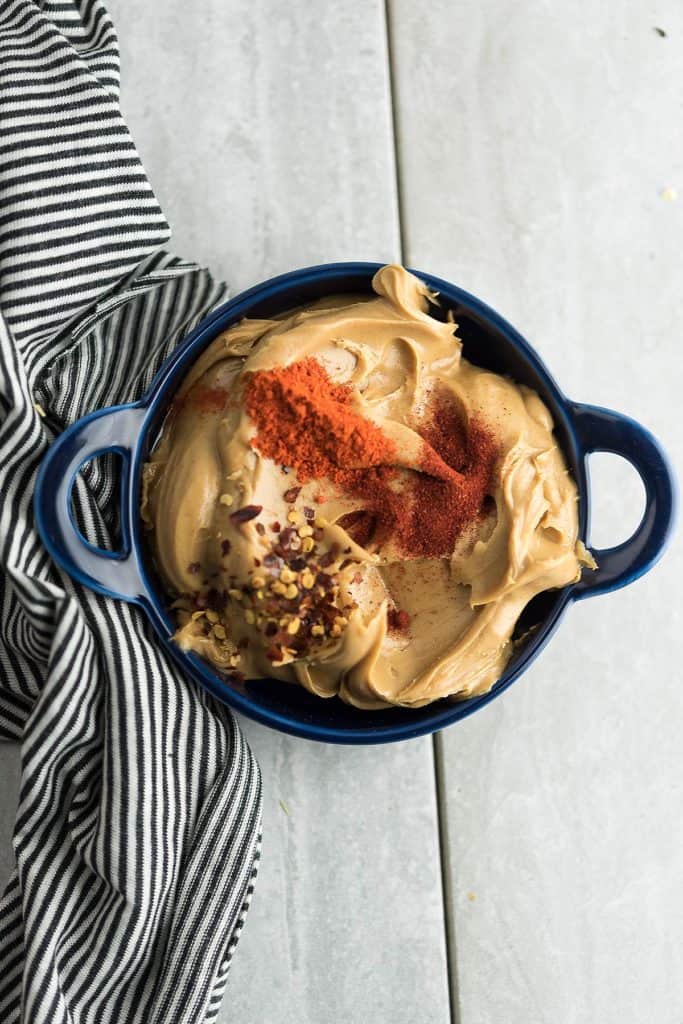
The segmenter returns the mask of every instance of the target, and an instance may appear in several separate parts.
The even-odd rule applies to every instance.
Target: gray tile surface
[[[680,330],[683,302],[678,269],[683,218],[683,137],[679,133],[683,12],[679,4],[622,2],[576,4],[436,2],[427,17],[407,0],[391,3],[405,237],[409,262],[468,286],[509,317],[538,348],[570,396],[623,410],[647,423],[679,457],[683,435],[676,393],[681,384]],[[461,1021],[515,1024],[647,1021],[676,1024],[683,1019],[683,791],[680,768],[683,696],[680,684],[682,547],[679,539],[653,573],[624,591],[575,606],[542,658],[505,697],[439,738],[444,764],[451,917],[455,939]],[[642,508],[642,488],[619,460],[605,456],[595,466],[594,541],[606,545],[625,539]],[[682,198],[668,202],[660,192],[676,187]],[[652,30],[656,24],[669,32],[665,40]]]
[[[205,0],[193,11],[180,0],[164,3],[163,9],[116,0],[109,5],[117,25],[122,55],[123,107],[149,176],[172,227],[176,250],[208,264],[239,290],[276,273],[331,259],[391,259],[397,255],[398,235],[383,4],[376,2],[319,3],[235,0]]]

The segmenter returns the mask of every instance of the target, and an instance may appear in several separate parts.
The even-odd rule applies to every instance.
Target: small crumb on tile
[[[678,195],[676,188],[672,186],[668,186],[660,190],[660,198],[668,202],[677,201]]]
[[[667,38],[667,32],[663,29],[661,27],[655,26],[654,25],[653,30],[659,37],[663,38]]]
[[[41,418],[45,418],[47,414],[43,407],[40,403],[34,402],[33,406],[35,410]]]
[[[279,804],[283,812],[288,816],[290,816],[290,812],[288,807],[284,800],[280,799],[279,800]]]
[[[468,901],[472,902],[476,901],[477,897],[475,892],[471,891],[467,893],[467,897]]]

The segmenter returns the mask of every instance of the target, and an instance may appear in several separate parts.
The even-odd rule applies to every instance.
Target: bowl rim
[[[412,725],[408,720],[372,728],[339,727],[309,722],[254,703],[248,694],[240,692],[193,652],[181,651],[171,638],[174,626],[147,571],[139,508],[142,465],[147,456],[146,442],[153,423],[177,389],[182,374],[216,336],[243,317],[258,302],[283,297],[282,312],[297,305],[283,300],[296,288],[327,281],[339,283],[352,276],[370,278],[386,263],[350,261],[320,264],[291,271],[259,283],[227,300],[202,320],[183,340],[161,366],[144,395],[135,405],[145,411],[131,455],[131,499],[137,515],[131,516],[131,543],[145,591],[136,601],[144,609],[169,653],[205,688],[217,698],[255,720],[283,732],[311,740],[355,745],[393,742],[431,734],[478,711],[506,691],[527,669],[549,642],[573,596],[573,584],[557,590],[553,608],[517,660],[486,693],[458,701],[439,700],[433,703],[434,713]],[[534,348],[504,317],[478,297],[448,281],[413,268],[406,268],[450,303],[463,305],[505,338],[541,378],[552,403],[543,396],[557,428],[559,419],[570,450],[563,446],[564,455],[577,472],[572,472],[578,492],[579,537],[585,544],[590,512],[586,470],[570,412],[571,404]]]

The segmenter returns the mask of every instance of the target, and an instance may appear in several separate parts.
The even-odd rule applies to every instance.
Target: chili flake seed
[[[237,666],[241,662],[241,655],[237,653],[230,656],[229,661],[230,666],[233,667]]]
[[[259,589],[265,586],[265,579],[263,576],[255,574],[252,578],[251,582],[254,587]]]
[[[287,632],[291,635],[295,635],[299,631],[301,624],[301,619],[297,617],[293,617],[290,621],[287,626]]]
[[[247,608],[244,613],[245,620],[249,624],[254,624],[256,619],[255,613],[251,609]]]
[[[302,586],[306,589],[310,589],[313,587],[315,580],[313,573],[309,570],[305,570],[302,574],[300,580]]]
[[[409,627],[411,619],[410,614],[401,609],[392,608],[387,611],[388,630],[401,632],[404,631]]]
[[[302,549],[305,553],[309,553],[313,550],[314,546],[314,540],[310,537],[306,537],[302,542]]]
[[[295,583],[291,583],[286,588],[284,596],[288,599],[293,599],[297,597],[299,592],[297,587]]]
[[[223,493],[219,499],[220,503],[226,506],[230,507],[234,502],[233,496],[227,493]]]
[[[285,567],[281,570],[280,577],[281,581],[286,584],[292,583],[296,578],[295,574],[289,569]]]
[[[226,640],[226,632],[224,627],[220,624],[215,624],[212,629],[213,634],[220,640]]]
[[[295,502],[301,490],[301,486],[294,486],[285,491],[283,496],[286,503],[291,503]]]
[[[314,624],[311,628],[311,634],[314,636],[323,636],[325,632],[324,627],[319,624]]]
[[[242,593],[239,589],[231,588],[227,591],[230,597],[236,600],[242,600]]]
[[[299,537],[303,538],[312,537],[313,533],[313,528],[308,525],[302,525],[297,531]]]
[[[278,580],[273,583],[272,589],[275,594],[284,595],[287,589],[283,583]]]
[[[301,522],[301,517],[298,511],[291,509],[287,515],[287,519],[290,523],[295,524]]]
[[[211,623],[215,623],[219,621],[219,615],[214,611],[209,608],[206,612],[206,617]]]
[[[246,522],[254,518],[260,514],[262,510],[262,505],[248,505],[230,514],[231,520],[238,523]]]

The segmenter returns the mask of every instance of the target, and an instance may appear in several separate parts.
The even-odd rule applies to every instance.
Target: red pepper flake
[[[248,505],[230,514],[230,519],[237,523],[241,523],[249,521],[259,515],[262,511],[262,505]]]
[[[282,647],[275,645],[266,650],[266,656],[272,663],[281,661],[283,656],[283,652]]]
[[[260,522],[255,524],[255,528],[258,534],[261,536],[265,535],[266,529],[265,531],[265,526],[261,523]]]
[[[305,506],[304,505],[303,512],[304,515],[307,520],[313,520],[315,517],[315,510],[309,507]]]
[[[294,486],[285,491],[283,496],[285,501],[288,503],[294,503],[301,491],[301,486]]]
[[[411,621],[410,614],[403,610],[394,608],[388,609],[387,614],[388,627],[391,632],[403,632],[407,630]]]
[[[277,521],[276,521],[272,523],[271,522],[270,527],[271,531],[275,533],[279,533],[281,530],[281,524]]]
[[[254,556],[253,560],[255,567],[260,567],[261,565],[261,560],[255,557]]]
[[[192,574],[198,573],[201,567],[199,562],[193,562],[188,565],[188,572]]]
[[[231,549],[231,542],[227,539],[223,539],[221,543],[221,554],[224,556],[228,555]]]
[[[314,495],[314,501],[318,504],[324,504],[327,500],[324,494],[319,492]]]

